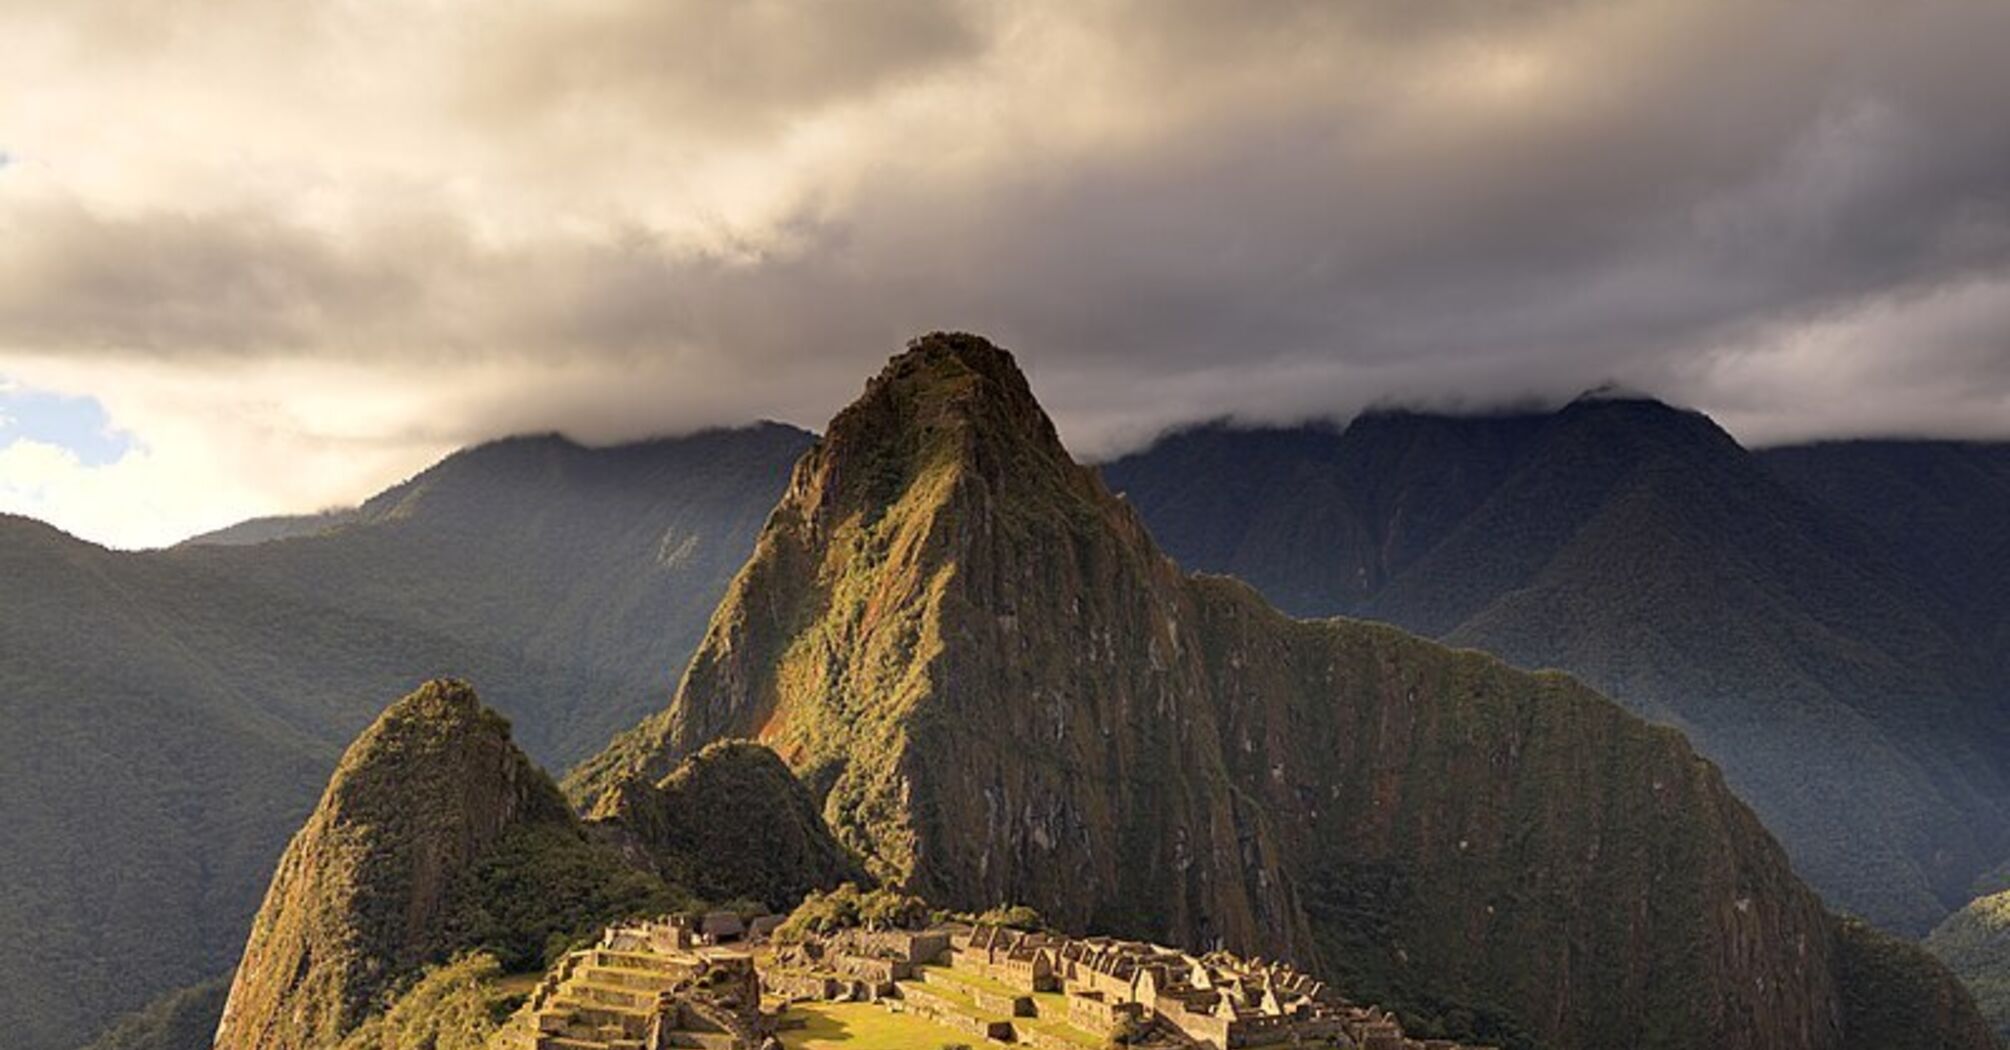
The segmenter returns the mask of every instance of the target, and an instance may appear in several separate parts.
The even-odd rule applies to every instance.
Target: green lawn
[[[805,1002],[791,1006],[786,1016],[803,1018],[807,1025],[778,1033],[786,1050],[931,1050],[948,1045],[967,1046],[983,1041],[978,1037],[907,1014],[896,1014],[876,1004]]]

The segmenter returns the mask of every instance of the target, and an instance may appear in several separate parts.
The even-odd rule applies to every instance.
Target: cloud
[[[1016,349],[1078,452],[1104,455],[1179,420],[1228,414],[1259,421],[1345,414],[1383,400],[1469,405],[1568,395],[1611,378],[1704,407],[1752,441],[1876,431],[2010,436],[2010,126],[2000,120],[2010,8],[1951,0],[1824,7],[1720,2],[1282,3],[1251,11],[1227,0],[1030,4],[782,3],[429,4],[384,13],[340,3],[178,5],[0,5],[14,78],[36,89],[0,97],[14,163],[0,180],[0,367],[43,388],[96,395],[166,471],[184,448],[286,447],[299,461],[278,480],[217,477],[219,507],[272,512],[354,499],[453,444],[526,428],[611,440],[764,416],[817,426],[907,337],[931,327],[976,328]],[[112,509],[67,518],[90,536],[123,534]]]

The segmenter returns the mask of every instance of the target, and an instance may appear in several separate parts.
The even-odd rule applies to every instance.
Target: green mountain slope
[[[1136,513],[1068,457],[1009,355],[974,337],[932,335],[893,360],[802,461],[669,706],[575,773],[568,790],[586,799],[636,773],[653,778],[718,737],[754,736],[774,747],[819,795],[832,830],[879,875],[951,908],[1024,900],[1058,924],[1314,961],[1346,976],[1342,985],[1402,1006],[1428,1029],[1556,1047],[1827,1047],[1851,1045],[1841,933],[1751,814],[1674,731],[1648,726],[1563,675],[1533,675],[1373,624],[1290,621],[1234,580],[1187,577],[1153,545]],[[1956,988],[1953,1015],[1886,1046],[1986,1046],[1962,1027],[1974,1014]],[[1952,985],[1926,960],[1920,979]]]
[[[1918,578],[1928,581],[1960,611],[1965,632],[1979,653],[1996,656],[1995,681],[2010,681],[2010,528],[2010,444],[1890,440],[1832,442],[1766,449],[1758,453],[1761,462],[1790,487],[1866,526]]]
[[[356,510],[339,529],[269,543],[111,553],[24,518],[0,518],[0,727],[0,926],[22,950],[0,956],[0,1027],[24,1050],[68,1050],[157,995],[231,968],[274,860],[312,804],[343,746],[410,682],[448,673],[494,683],[489,699],[516,722],[529,752],[554,764],[577,760],[655,705],[689,653],[809,437],[773,425],[611,449],[586,449],[557,438],[517,439],[464,452]]]
[[[1982,1012],[1999,1034],[2010,1038],[2010,890],[1979,897],[1941,923],[1928,938],[1925,946],[1963,980],[1973,994]]]
[[[809,435],[779,424],[608,448],[586,448],[556,436],[514,438],[468,449],[367,502],[344,524],[306,536],[244,547],[186,546],[157,555],[170,563],[215,570],[256,588],[445,634],[465,644],[509,652],[554,672],[533,692],[515,679],[484,676],[497,683],[496,704],[521,723],[524,746],[541,760],[562,766],[584,758],[656,705],[701,636],[710,611],[741,562]]]
[[[123,1019],[89,1044],[83,1050],[211,1050],[231,981],[224,977],[165,994],[141,1010]]]
[[[616,919],[702,905],[692,888],[744,896],[749,873],[770,875],[777,907],[791,907],[807,891],[834,887],[853,868],[776,756],[744,742],[708,749],[651,786],[658,826],[698,832],[657,836],[618,820],[579,820],[548,777],[513,743],[509,723],[458,680],[428,682],[390,707],[346,750],[317,807],[285,851],[251,930],[217,1030],[216,1050],[273,1050],[398,1042],[397,1032],[429,1031],[458,1011],[484,1012],[494,976],[541,971],[562,951]],[[742,821],[790,816],[796,825],[735,838]],[[783,840],[794,848],[787,856],[768,852]],[[675,872],[687,882],[666,882],[662,872]]]
[[[83,1042],[109,1018],[142,1005],[163,989],[187,985],[230,968],[274,856],[308,808],[338,749],[331,741],[367,722],[374,706],[364,690],[392,693],[418,669],[461,670],[468,653],[437,636],[254,593],[211,573],[170,571],[151,558],[105,552],[34,523],[11,519],[0,524],[0,576],[28,600],[0,618],[0,796],[0,925],[17,949],[0,955],[0,1021],[17,1047],[70,1047]],[[500,674],[525,670],[516,661],[484,660]]]
[[[813,799],[773,751],[748,741],[723,739],[695,753],[661,781],[627,778],[601,798],[587,819],[601,839],[616,846],[631,864],[716,903],[746,900],[780,912],[812,891],[863,878],[853,858],[834,842]]]
[[[2010,732],[2005,692],[1943,589],[1917,575],[1874,530],[1796,492],[1705,418],[1636,399],[1585,399],[1552,414],[1467,418],[1391,413],[1366,416],[1341,432],[1199,430],[1105,469],[1182,561],[1216,572],[1264,566],[1251,580],[1297,597],[1299,611],[1370,616],[1532,666],[1565,668],[1643,715],[1681,727],[1788,846],[1798,869],[1838,906],[1915,934],[1962,901],[1975,874],[2001,858],[2010,835]],[[1217,481],[1282,499],[1283,512],[1254,497],[1213,491]]]
[[[460,950],[490,946],[518,956],[528,944],[538,953],[524,962],[542,963],[541,949],[552,936],[579,936],[620,915],[677,903],[668,886],[627,867],[613,850],[592,842],[549,779],[512,743],[508,721],[481,706],[471,689],[457,682],[435,680],[390,707],[344,754],[319,805],[284,854],[252,929],[217,1032],[217,1050],[278,1050],[327,1046],[358,1026],[405,977]]]

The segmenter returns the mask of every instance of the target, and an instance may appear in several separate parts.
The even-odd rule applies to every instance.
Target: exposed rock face
[[[860,876],[856,863],[832,837],[810,795],[774,752],[758,744],[735,740],[708,745],[657,784],[630,778],[602,796],[589,819],[590,825],[634,864],[713,903],[754,899],[773,909],[789,908],[811,891],[827,889]]]
[[[1493,1032],[1518,1028],[1555,1047],[1833,1047],[1845,1045],[1831,921],[1748,810],[1675,732],[1650,727],[1562,675],[1532,675],[1366,623],[1289,621],[1235,581],[1187,577],[1155,548],[1135,514],[1066,454],[1009,355],[972,336],[932,335],[897,357],[804,459],[669,707],[584,768],[573,789],[586,796],[634,773],[655,778],[714,738],[752,735],[776,748],[821,795],[828,823],[879,874],[950,907],[1031,902],[1059,925],[1307,961],[1398,1002],[1494,1004]]]
[[[513,745],[507,721],[482,707],[471,689],[456,681],[432,681],[391,707],[348,749],[315,812],[287,849],[256,920],[217,1033],[217,1050],[282,1050],[331,1045],[363,1019],[383,991],[440,953],[447,938],[449,898],[460,874],[515,826],[569,826],[574,820],[551,781]]]

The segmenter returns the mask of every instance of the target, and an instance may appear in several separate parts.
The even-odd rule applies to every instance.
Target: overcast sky
[[[1707,410],[1750,444],[1875,432],[2010,437],[2010,4],[1993,0],[1328,3],[1162,0],[1002,3],[425,0],[397,5],[340,0],[0,0],[0,505],[112,545],[158,544],[250,515],[355,501],[469,441],[548,428],[600,442],[768,417],[818,428],[906,338],[936,326],[979,330],[1014,350],[1079,455],[1105,456],[1181,420],[1340,417],[1385,400],[1471,408],[1618,382]]]

